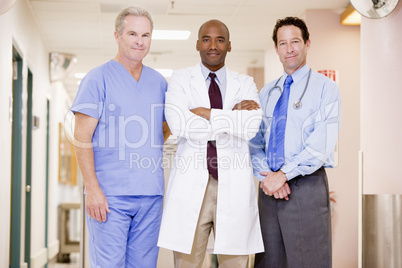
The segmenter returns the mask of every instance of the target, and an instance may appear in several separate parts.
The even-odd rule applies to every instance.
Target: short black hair
[[[302,36],[304,43],[306,43],[309,38],[310,35],[306,24],[302,19],[295,17],[287,17],[283,19],[278,19],[274,28],[272,38],[276,47],[277,43],[277,35],[278,29],[282,27],[283,26],[288,26],[292,25],[297,27],[301,30]]]

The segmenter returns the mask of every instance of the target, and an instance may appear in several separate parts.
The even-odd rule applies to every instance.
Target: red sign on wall
[[[320,70],[316,71],[318,72],[325,75],[326,76],[336,82],[337,82],[337,74],[335,73],[338,73],[334,70]]]

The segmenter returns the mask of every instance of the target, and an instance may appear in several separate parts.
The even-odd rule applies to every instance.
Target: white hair
[[[120,12],[116,18],[115,23],[115,29],[121,36],[122,32],[123,24],[124,20],[127,16],[131,15],[139,17],[146,17],[150,21],[151,27],[151,33],[153,30],[153,21],[151,16],[149,12],[145,9],[141,7],[135,6],[131,6],[133,7],[128,7],[124,9]]]

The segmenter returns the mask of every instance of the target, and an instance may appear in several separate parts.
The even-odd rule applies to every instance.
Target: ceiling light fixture
[[[361,15],[356,11],[354,7],[350,4],[340,16],[341,24],[344,25],[360,25],[361,21]]]
[[[189,37],[191,33],[190,31],[176,30],[154,30],[152,34],[152,39],[155,40],[187,40]]]

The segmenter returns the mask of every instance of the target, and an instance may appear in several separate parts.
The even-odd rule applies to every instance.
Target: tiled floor
[[[78,253],[71,253],[70,256],[70,263],[58,263],[57,264],[56,259],[49,263],[48,268],[79,268],[80,266],[80,254]]]
[[[49,263],[48,268],[80,268],[80,254],[78,253],[72,253],[71,252],[70,257],[71,262],[69,263],[57,263],[55,258],[52,262]],[[160,249],[158,263],[157,268],[169,268],[173,267],[173,256],[171,251],[164,249]],[[212,267],[211,260],[211,256],[208,254],[204,260],[203,266],[201,267],[205,268],[209,267],[208,268]],[[254,256],[250,256],[251,258],[250,257],[249,267],[253,267],[254,263]]]
[[[55,258],[52,262],[49,263],[48,268],[80,268],[80,254],[78,253],[72,253],[71,252],[70,257],[71,262],[69,263],[57,263]],[[174,266],[173,263],[173,255],[172,251],[161,248],[159,252],[159,256],[157,268],[170,268]],[[205,259],[202,268],[210,268],[211,266],[211,258],[209,254]]]

